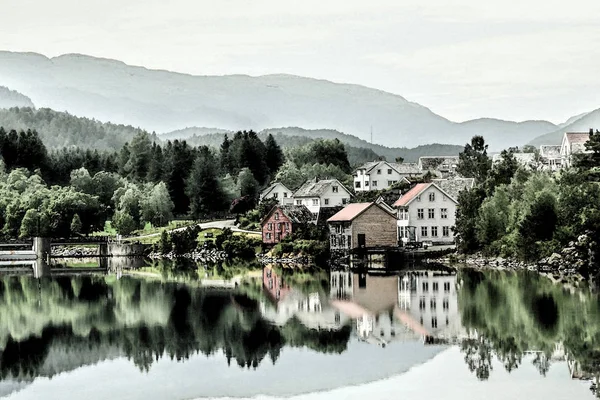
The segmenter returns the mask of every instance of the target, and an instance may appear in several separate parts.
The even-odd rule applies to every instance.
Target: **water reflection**
[[[302,348],[324,354],[345,354],[353,340],[384,352],[399,343],[419,343],[422,348],[443,345],[457,345],[462,352],[466,366],[478,379],[487,380],[493,373],[494,359],[498,359],[509,373],[518,368],[529,358],[540,374],[545,375],[554,363],[567,364],[570,378],[598,380],[600,369],[600,311],[597,297],[586,291],[566,290],[537,275],[500,272],[409,270],[389,275],[364,271],[296,272],[274,268],[264,268],[257,280],[238,280],[238,268],[226,265],[207,267],[190,265],[187,281],[213,277],[240,284],[213,288],[185,284],[167,279],[147,279],[119,274],[76,276],[45,275],[38,279],[31,276],[5,276],[0,278],[0,378],[6,382],[30,382],[42,376],[48,377],[99,361],[125,357],[144,373],[150,371],[155,363],[165,357],[183,362],[198,354],[221,357],[225,363],[256,370],[266,362],[275,366],[285,349]],[[165,265],[162,276],[168,278],[182,266]],[[434,354],[423,351],[424,358]]]

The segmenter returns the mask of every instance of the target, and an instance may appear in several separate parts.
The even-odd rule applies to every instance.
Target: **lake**
[[[396,272],[368,271],[294,272],[278,268],[265,268],[239,278],[240,265],[192,269],[185,275],[174,273],[171,265],[147,268],[135,274],[50,272],[37,279],[31,274],[0,273],[0,399],[194,399],[198,398],[391,399],[403,398],[438,399],[484,398],[593,399],[600,369],[600,313],[598,297],[587,289],[565,289],[536,274],[487,271],[414,268]]]

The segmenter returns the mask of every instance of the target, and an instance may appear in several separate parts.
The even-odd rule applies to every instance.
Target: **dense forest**
[[[321,140],[312,142],[300,148],[288,159],[272,135],[263,141],[252,131],[237,132],[231,138],[225,137],[218,150],[205,146],[193,147],[184,141],[158,143],[147,132],[140,132],[117,151],[99,151],[74,147],[49,150],[36,131],[7,131],[0,127],[0,220],[1,234],[7,237],[51,236],[58,237],[102,231],[106,220],[111,220],[114,228],[120,233],[126,235],[148,224],[162,227],[175,217],[198,219],[217,217],[246,212],[256,206],[260,191],[276,177],[293,187],[297,187],[307,179],[315,177],[339,177],[343,182],[350,179],[351,168],[344,145],[338,141]]]
[[[586,274],[589,267],[599,265],[595,258],[598,253],[600,232],[600,133],[592,134],[586,146],[590,153],[575,155],[574,166],[556,173],[520,166],[511,150],[502,151],[502,160],[493,165],[487,154],[487,145],[482,137],[477,136],[466,146],[461,154],[457,171],[463,176],[476,178],[477,186],[474,190],[462,192],[459,197],[456,226],[459,248],[466,253],[481,251],[486,255],[518,258],[528,261],[534,261],[560,251],[564,248],[581,245],[583,254],[589,255],[580,272]]]

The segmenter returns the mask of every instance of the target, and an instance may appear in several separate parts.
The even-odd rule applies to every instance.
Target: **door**
[[[361,248],[365,248],[366,246],[366,239],[365,234],[358,234],[357,237],[358,243],[358,247]]]

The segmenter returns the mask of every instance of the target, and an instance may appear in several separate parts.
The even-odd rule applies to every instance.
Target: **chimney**
[[[589,134],[592,135],[594,132],[593,128],[590,128],[589,130]]]

